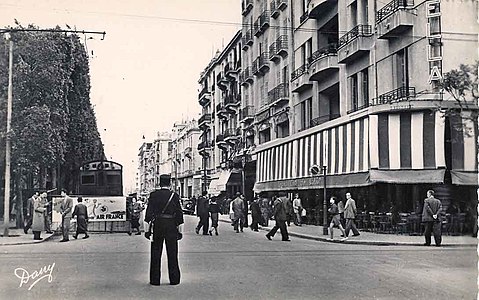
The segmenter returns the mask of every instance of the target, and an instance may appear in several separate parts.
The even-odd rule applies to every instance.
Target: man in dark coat
[[[261,214],[261,210],[259,204],[259,200],[257,196],[253,199],[253,201],[250,206],[251,210],[252,219],[251,228],[252,230],[258,232],[258,224],[260,223],[262,216]]]
[[[286,224],[287,216],[287,210],[285,202],[288,201],[285,193],[280,193],[274,203],[274,215],[276,224],[265,236],[270,240],[274,236],[278,229],[280,229],[282,237],[282,241],[290,241],[288,233]]]
[[[203,235],[209,235],[208,231],[209,225],[209,201],[206,196],[208,192],[204,191],[203,190],[202,196],[200,196],[197,200],[197,215],[199,218],[199,222],[195,230],[196,233],[199,234],[200,229],[203,228]]]
[[[27,205],[26,224],[24,228],[24,233],[27,234],[29,229],[31,228],[33,220],[33,213],[34,209],[33,209],[35,198],[36,200],[39,196],[39,192],[35,192],[33,196],[27,199]]]
[[[89,238],[87,231],[88,211],[86,206],[82,203],[83,199],[82,197],[78,197],[77,201],[78,203],[79,204],[75,205],[74,210],[72,214],[72,218],[76,216],[77,218],[77,227],[76,232],[73,236],[76,240],[78,236],[78,234],[83,233],[84,235],[83,239],[85,239]]]
[[[242,193],[237,192],[237,196],[232,202],[232,208],[234,215],[233,219],[233,223],[234,229],[236,233],[239,233],[238,228],[239,227],[241,232],[243,232],[244,220],[245,209],[244,200],[241,194]]]
[[[153,221],[153,240],[151,244],[150,281],[150,285],[160,285],[161,273],[161,258],[163,246],[163,242],[165,242],[168,261],[168,269],[170,285],[176,285],[180,283],[180,272],[178,260],[178,241],[181,237],[181,229],[180,225],[184,223],[182,210],[179,195],[169,190],[171,179],[169,175],[160,175],[160,188],[152,192],[149,197],[145,220],[147,222]]]
[[[427,197],[424,201],[424,205],[422,215],[422,220],[425,224],[425,230],[424,234],[425,238],[425,244],[423,245],[429,246],[431,243],[431,229],[433,232],[436,246],[440,246],[442,238],[441,235],[441,215],[442,205],[440,201],[434,197],[434,190],[427,190]]]

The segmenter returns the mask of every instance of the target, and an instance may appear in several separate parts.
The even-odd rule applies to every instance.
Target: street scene
[[[192,0],[84,1],[77,3],[61,1],[5,0],[0,3],[0,299],[343,299],[472,299],[478,297],[479,96],[478,17],[479,1],[349,0]]]

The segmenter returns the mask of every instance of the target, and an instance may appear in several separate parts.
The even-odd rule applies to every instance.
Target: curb
[[[419,246],[424,247],[423,243],[409,242],[399,242],[377,241],[353,240],[329,240],[328,238],[297,233],[293,232],[289,232],[289,236],[305,239],[313,240],[322,242],[344,244],[368,245],[381,246]],[[477,247],[477,244],[444,244],[438,248],[447,247]],[[271,227],[263,227],[259,229],[262,230],[267,231],[271,230]],[[221,222],[230,223],[230,220],[220,220]]]
[[[44,242],[49,240],[53,238],[55,236],[60,234],[55,232],[54,233],[47,236],[41,240],[29,240],[17,242],[9,243],[0,243],[0,247],[3,246],[25,245],[30,244],[36,244]]]

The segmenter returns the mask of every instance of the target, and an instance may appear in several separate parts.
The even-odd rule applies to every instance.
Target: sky
[[[138,150],[143,141],[154,141],[157,132],[170,131],[174,123],[183,120],[197,118],[201,108],[198,103],[199,74],[208,64],[217,50],[222,50],[241,27],[241,0],[82,0],[70,1],[64,0],[2,0],[0,4],[0,27],[13,26],[15,18],[23,25],[34,24],[42,28],[51,28],[57,25],[65,29],[67,23],[72,29],[107,32],[103,41],[101,35],[81,35],[90,57],[91,97],[107,158],[124,165],[124,186],[128,192],[134,187]]]

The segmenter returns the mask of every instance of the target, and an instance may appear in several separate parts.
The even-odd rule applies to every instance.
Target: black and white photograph
[[[0,0],[0,299],[195,299],[275,299],[479,299],[478,222],[479,184],[478,168],[479,132],[479,0],[28,0]]]

